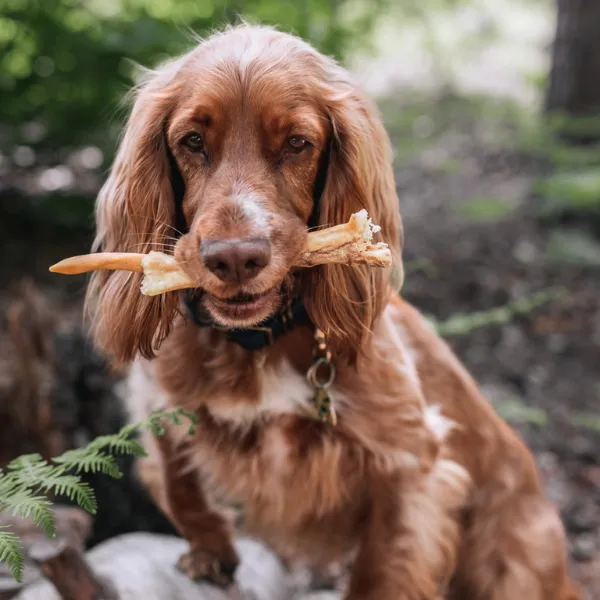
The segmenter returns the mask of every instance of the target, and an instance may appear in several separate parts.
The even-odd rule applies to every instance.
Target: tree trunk
[[[556,32],[553,48],[550,81],[546,98],[546,112],[560,111],[574,117],[584,117],[600,115],[600,0],[557,0],[558,10]],[[594,136],[599,139],[600,131],[595,129]]]

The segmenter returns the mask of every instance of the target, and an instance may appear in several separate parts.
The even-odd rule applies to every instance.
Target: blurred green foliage
[[[539,211],[542,215],[551,214],[567,207],[575,211],[600,213],[600,168],[589,167],[578,171],[561,171],[541,179],[536,186],[544,199]]]
[[[529,314],[537,308],[547,303],[561,299],[566,296],[567,292],[563,287],[553,287],[518,299],[505,305],[485,311],[471,312],[467,314],[457,313],[444,321],[440,321],[432,316],[427,316],[430,322],[439,335],[446,337],[467,335],[477,328],[493,325],[505,325],[514,320],[517,316]]]
[[[292,31],[309,40],[323,51],[341,57],[349,46],[365,40],[381,7],[387,0],[358,3],[353,0],[0,0],[0,152],[9,154],[14,147],[24,144],[36,150],[95,145],[109,158],[117,134],[120,100],[132,82],[134,63],[151,66],[169,56],[177,55],[190,48],[194,42],[192,33],[203,35],[212,29],[242,19],[277,25],[283,30]]]
[[[517,397],[511,397],[496,400],[493,404],[496,410],[501,417],[510,423],[519,424],[527,424],[539,427],[544,427],[548,425],[549,419],[548,414],[542,409],[535,407],[529,405],[525,399]]]
[[[512,211],[514,207],[510,202],[503,198],[489,197],[473,197],[458,207],[456,212],[461,216],[471,221],[482,222],[495,222],[501,220],[509,215]]]
[[[600,267],[600,243],[590,235],[580,229],[557,229],[550,232],[546,250],[546,259],[549,263],[577,266]]]
[[[552,220],[561,217],[564,213],[586,215],[598,224],[600,215],[600,141],[600,119],[562,116],[558,119],[553,115],[543,121],[533,123],[529,127],[521,129],[519,137],[521,150],[542,159],[547,167],[535,183],[534,188],[536,199],[534,206],[535,212],[542,218]],[[578,136],[583,134],[588,140],[584,143],[574,143]],[[577,134],[575,138],[571,138],[571,134]]]

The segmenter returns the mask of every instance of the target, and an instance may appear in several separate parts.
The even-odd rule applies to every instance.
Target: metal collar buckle
[[[317,328],[314,335],[315,344],[313,348],[313,355],[314,361],[307,372],[307,380],[314,390],[314,394],[311,401],[316,413],[316,417],[322,422],[327,422],[334,426],[337,424],[337,416],[333,400],[329,390],[333,383],[336,375],[335,366],[331,359],[331,353],[328,348],[324,332]]]

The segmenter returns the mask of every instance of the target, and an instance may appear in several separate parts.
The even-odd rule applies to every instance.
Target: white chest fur
[[[303,374],[295,370],[287,360],[282,360],[275,366],[265,366],[259,370],[259,398],[230,398],[226,394],[221,397],[212,397],[204,402],[213,417],[220,421],[229,423],[233,428],[244,428],[259,420],[278,415],[291,415],[314,416],[311,398],[314,392]],[[176,399],[169,400],[167,396],[161,389],[154,376],[152,363],[141,361],[132,366],[124,393],[131,421],[144,421],[153,411],[166,409],[169,405],[177,405]]]
[[[271,415],[302,415],[307,416],[312,414],[312,407],[310,401],[313,392],[304,375],[295,370],[287,360],[283,360],[275,366],[266,366],[260,369],[259,376],[259,398],[246,401],[235,400],[230,402],[227,398],[217,402],[212,402],[206,406],[213,416],[220,421],[225,421],[236,427],[243,427]]]

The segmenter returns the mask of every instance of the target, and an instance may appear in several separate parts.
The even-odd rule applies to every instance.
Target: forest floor
[[[559,507],[569,534],[569,547],[574,572],[594,598],[600,598],[600,270],[594,245],[579,253],[571,241],[585,234],[585,225],[572,229],[540,220],[527,202],[539,171],[539,162],[515,142],[519,134],[505,111],[477,112],[477,104],[451,100],[438,103],[417,101],[401,106],[382,103],[387,125],[397,151],[397,180],[405,231],[405,256],[407,275],[403,295],[427,314],[439,319],[496,308],[542,290],[559,287],[563,295],[504,324],[477,326],[464,320],[453,323],[462,331],[447,338],[500,413],[518,430],[535,453],[548,494]],[[32,278],[52,299],[70,311],[81,304],[84,284],[80,278],[58,278],[47,273],[47,266],[64,256],[87,251],[90,236],[26,222],[15,216],[0,223],[4,260],[0,267],[0,312],[6,308],[12,284],[25,275]],[[25,230],[33,234],[33,239],[24,239]]]

